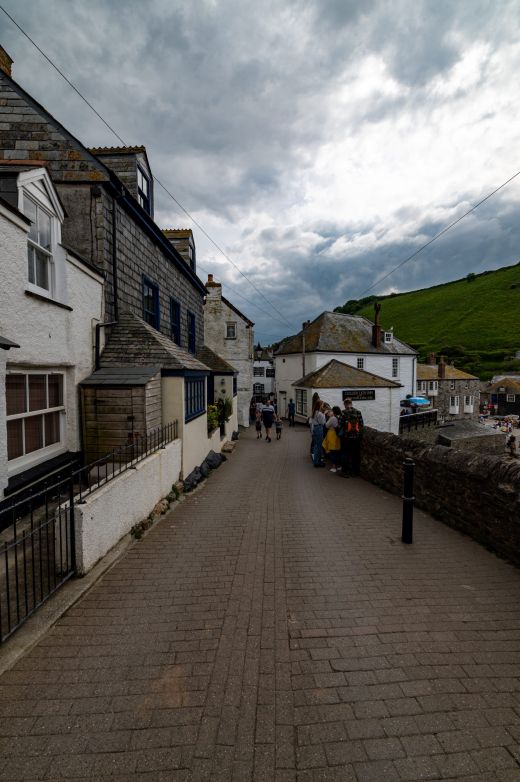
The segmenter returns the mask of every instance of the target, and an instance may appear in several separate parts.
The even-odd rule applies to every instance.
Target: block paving
[[[518,570],[462,535],[416,510],[414,545],[400,544],[401,500],[360,479],[344,479],[310,465],[307,429],[285,429],[280,442],[256,441],[254,432],[246,432],[226,464],[137,543],[104,576],[0,681],[0,780],[91,780],[175,782],[214,780],[237,782],[389,782],[454,779],[469,782],[515,782],[520,779],[520,580]]]

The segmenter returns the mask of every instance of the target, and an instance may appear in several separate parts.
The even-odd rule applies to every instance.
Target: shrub
[[[217,405],[208,405],[207,412],[207,426],[208,434],[211,434],[215,429],[219,427],[219,414],[218,410]]]

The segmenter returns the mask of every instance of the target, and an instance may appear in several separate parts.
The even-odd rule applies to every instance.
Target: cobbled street
[[[401,500],[360,479],[345,479],[310,465],[308,430],[285,427],[281,442],[256,441],[254,430],[243,434],[229,461],[128,551],[28,654],[0,678],[0,780],[93,780],[174,782],[206,780],[270,782],[387,782],[454,779],[469,782],[520,781],[520,572],[462,535],[416,510],[414,545],[401,545]]]

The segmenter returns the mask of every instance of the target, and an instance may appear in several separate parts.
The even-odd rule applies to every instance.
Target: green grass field
[[[417,291],[377,298],[381,305],[381,324],[386,329],[393,327],[396,336],[416,348],[423,359],[429,351],[442,352],[459,367],[464,368],[485,379],[498,370],[520,371],[520,361],[511,359],[515,351],[520,349],[520,263],[434,287]],[[355,313],[374,319],[373,301],[362,300],[358,303],[351,301],[335,310]]]

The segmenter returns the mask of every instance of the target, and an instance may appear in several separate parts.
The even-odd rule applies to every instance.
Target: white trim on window
[[[307,390],[303,389],[296,389],[295,396],[296,409],[296,413],[303,416],[308,416],[307,395]]]
[[[507,394],[506,397],[506,402],[513,403],[515,402],[516,396],[515,394]]]

